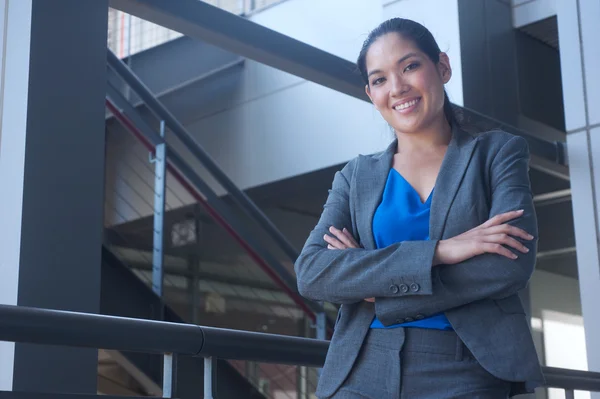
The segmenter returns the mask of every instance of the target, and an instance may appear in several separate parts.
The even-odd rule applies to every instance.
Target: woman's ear
[[[452,71],[448,55],[446,53],[442,52],[440,55],[439,61],[437,65],[440,75],[444,84],[448,83],[452,75]]]
[[[370,100],[371,100],[372,104],[376,105],[375,104],[373,101],[372,96],[371,98],[370,88],[368,84],[366,84],[365,87],[365,91]]]

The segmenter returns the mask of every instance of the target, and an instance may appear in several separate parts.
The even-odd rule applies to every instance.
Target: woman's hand
[[[329,231],[334,237],[327,235],[324,236],[324,240],[327,242],[328,246],[327,248],[331,250],[341,250],[349,248],[360,248],[360,246],[346,228],[340,230],[332,226],[329,229]],[[367,298],[363,301],[374,303],[375,302],[375,298]]]
[[[517,259],[518,257],[515,253],[508,249],[504,245],[523,253],[529,252],[528,248],[513,237],[517,237],[527,240],[532,240],[534,237],[520,228],[507,224],[508,221],[515,219],[523,215],[523,210],[504,213],[495,216],[479,226],[459,235],[449,239],[439,241],[435,254],[433,264],[434,266],[442,264],[450,265],[455,264],[485,253],[495,253],[510,259]]]
[[[329,232],[334,236],[324,235],[324,239],[328,244],[327,249],[337,249],[339,250],[351,248],[360,248],[359,244],[356,241],[346,228],[343,228],[341,231],[333,226],[329,227]]]

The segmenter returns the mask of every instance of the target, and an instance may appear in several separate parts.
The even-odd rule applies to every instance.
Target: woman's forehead
[[[389,33],[382,36],[372,43],[366,55],[366,61],[367,69],[375,68],[377,64],[390,62],[394,63],[408,55],[420,55],[421,51],[416,46],[412,40],[407,40],[397,33]]]

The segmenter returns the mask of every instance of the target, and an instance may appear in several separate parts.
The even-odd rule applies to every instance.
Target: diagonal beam
[[[248,20],[198,0],[179,0],[175,1],[155,0],[109,0],[110,6],[133,15],[242,56],[365,101],[369,101],[364,90],[364,86],[354,63]],[[468,125],[476,127],[478,131],[484,131],[490,128],[500,128],[527,139],[531,153],[537,158],[532,158],[532,167],[559,178],[568,180],[568,172],[564,165],[564,147],[541,139],[525,132],[503,124],[471,110],[460,108],[467,121]]]
[[[368,102],[361,79],[353,63],[292,38],[198,0],[179,0],[175,1],[153,0],[109,0],[110,6],[149,21],[176,31],[231,52],[314,82]]]

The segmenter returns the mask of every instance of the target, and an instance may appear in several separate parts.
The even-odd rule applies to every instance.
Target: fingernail
[[[515,254],[513,254],[512,257],[513,259],[517,259],[519,257]]]
[[[524,210],[522,209],[519,210],[516,211],[520,213],[524,212]]]
[[[523,249],[525,253],[528,253],[530,251],[527,247],[523,247],[525,248]]]
[[[334,225],[333,227],[332,225],[329,229],[330,232],[333,232],[335,229]]]
[[[347,229],[345,228],[343,228],[343,232],[347,232]]]
[[[529,240],[531,240],[535,237],[529,234],[528,237]]]

